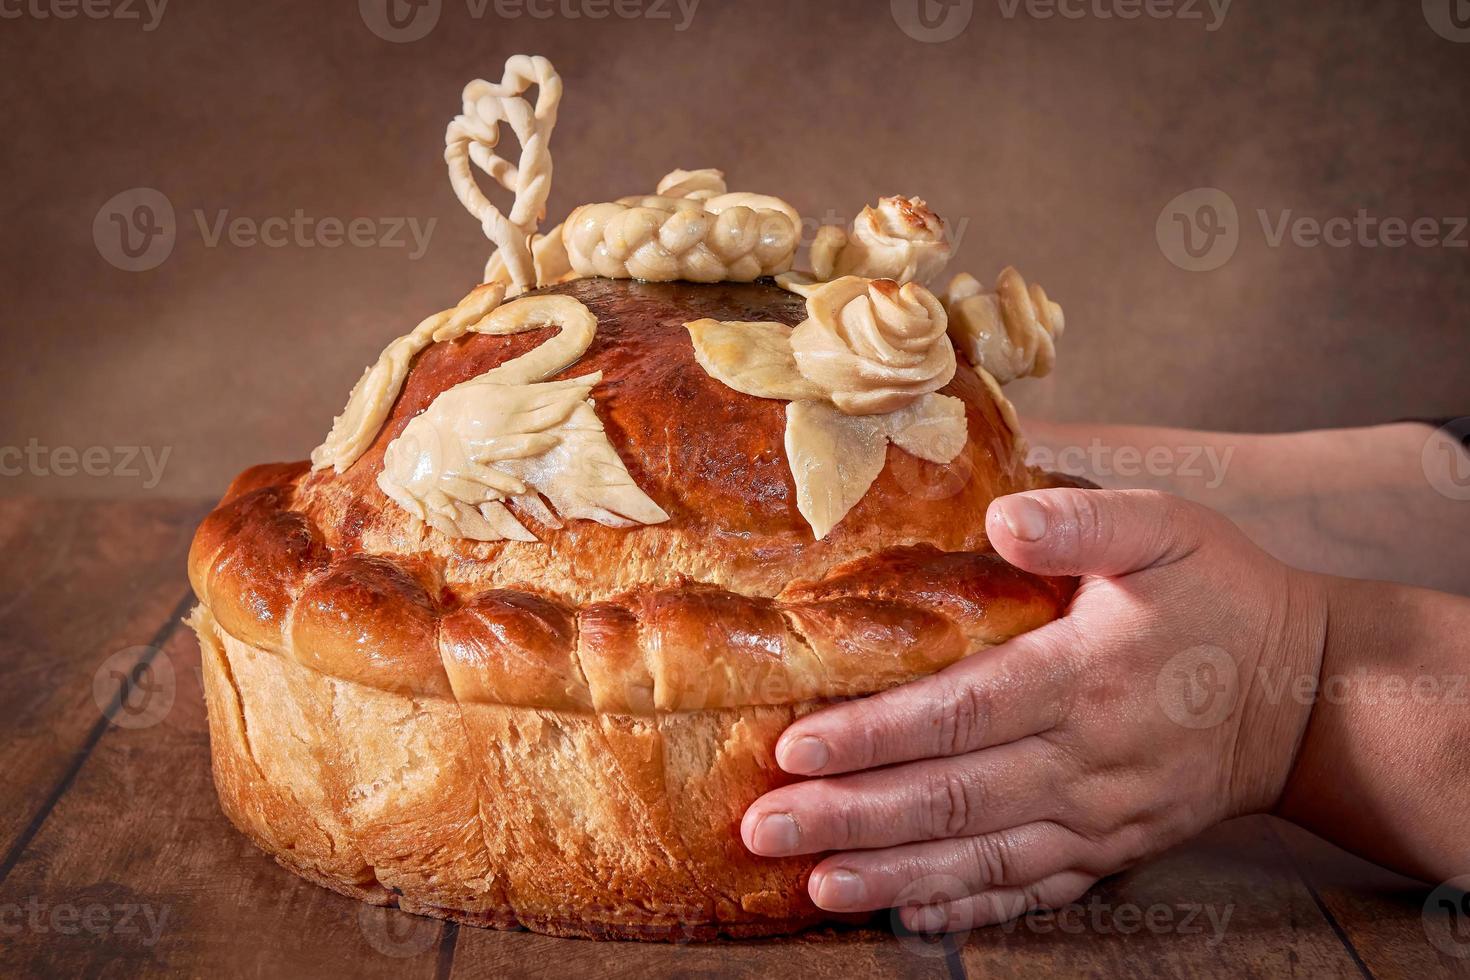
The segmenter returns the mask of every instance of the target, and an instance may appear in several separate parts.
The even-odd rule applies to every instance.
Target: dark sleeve
[[[1429,419],[1421,418],[1403,419],[1399,421],[1423,424],[1443,431],[1452,438],[1460,442],[1466,450],[1470,452],[1470,415],[1453,418],[1445,418]]]

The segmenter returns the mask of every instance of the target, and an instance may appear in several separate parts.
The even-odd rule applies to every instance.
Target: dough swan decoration
[[[432,343],[451,341],[469,332],[506,336],[554,325],[560,332],[536,348],[442,393],[386,447],[378,487],[401,507],[447,536],[485,541],[537,541],[506,503],[549,527],[561,527],[561,519],[587,519],[618,527],[665,522],[669,516],[637,486],[606,435],[590,396],[601,372],[556,382],[546,380],[581,359],[595,336],[597,318],[581,302],[566,296],[526,296],[501,306],[508,290],[521,291],[568,274],[560,234],[536,236],[550,190],[552,166],[549,144],[562,92],[561,79],[547,59],[520,55],[509,58],[499,85],[476,79],[463,90],[464,111],[447,126],[445,156],[454,192],[498,247],[486,269],[487,280],[452,310],[437,313],[388,346],[357,382],[326,440],[312,454],[313,469],[347,470],[374,441],[391,411],[415,357]],[[503,215],[478,188],[471,170],[472,163],[515,194],[510,216]],[[495,154],[500,122],[507,122],[523,147],[518,166]],[[679,173],[689,193],[709,186],[716,171]],[[540,89],[534,109],[521,95],[534,84]]]
[[[508,336],[552,325],[562,328],[556,336],[531,351],[443,392],[388,445],[377,484],[389,498],[446,536],[484,541],[537,539],[505,505],[508,501],[546,526],[562,527],[559,517],[589,519],[615,528],[664,522],[669,516],[638,488],[612,446],[595,411],[589,392],[602,378],[600,371],[556,383],[544,380],[576,362],[592,344],[597,320],[584,304],[567,296],[532,296],[503,305],[470,329],[477,333]]]

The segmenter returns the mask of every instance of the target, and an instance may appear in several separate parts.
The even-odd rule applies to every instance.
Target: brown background
[[[452,195],[442,161],[442,134],[468,78],[497,77],[508,53],[547,54],[565,77],[550,220],[583,202],[647,190],[670,167],[720,166],[736,188],[782,194],[811,217],[848,216],[881,193],[922,194],[962,232],[955,266],[987,279],[1011,262],[1066,304],[1069,323],[1057,376],[1013,388],[1023,410],[1049,417],[1255,430],[1341,425],[1470,410],[1465,333],[1470,291],[1466,248],[1269,247],[1256,215],[1449,217],[1469,214],[1470,46],[1437,35],[1417,1],[1367,3],[1235,0],[1217,31],[1204,19],[1008,17],[1000,0],[975,0],[967,29],[943,44],[911,39],[888,3],[700,0],[689,23],[674,2],[667,18],[570,18],[561,9],[596,10],[579,0],[545,0],[552,17],[473,15],[465,0],[444,0],[436,27],[415,43],[391,43],[375,35],[355,2],[172,2],[151,32],[139,20],[38,17],[32,0],[18,19],[0,19],[0,95],[4,384],[0,384],[0,446],[146,446],[171,452],[158,495],[212,495],[236,470],[259,460],[303,457],[326,431],[354,379],[385,342],[460,297],[477,279],[488,245]],[[216,216],[437,219],[426,255],[414,262],[405,248],[207,247],[193,213]],[[1240,209],[1240,250],[1218,271],[1194,274],[1171,265],[1155,237],[1155,220],[1174,196],[1202,185],[1224,189]],[[162,266],[142,273],[114,269],[93,238],[93,219],[109,197],[134,186],[161,190],[177,211],[177,243]],[[0,479],[0,493],[142,494],[141,479],[25,476]]]

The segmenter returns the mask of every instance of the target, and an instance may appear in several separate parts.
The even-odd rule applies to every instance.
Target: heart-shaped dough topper
[[[445,157],[454,191],[467,210],[479,220],[487,237],[495,244],[513,283],[521,289],[533,288],[536,280],[531,243],[544,214],[553,175],[549,145],[562,93],[562,81],[550,61],[541,56],[515,55],[507,60],[502,80],[497,84],[478,79],[467,84],[463,92],[463,112],[447,126]],[[471,162],[515,196],[508,218],[483,194],[470,167]],[[520,159],[513,164],[496,153],[502,122],[507,124],[520,142]],[[533,84],[539,89],[534,109],[523,96]]]

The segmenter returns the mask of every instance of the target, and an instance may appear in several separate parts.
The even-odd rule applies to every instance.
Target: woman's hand
[[[1151,491],[1046,490],[1001,498],[989,510],[986,527],[996,551],[1019,568],[1050,575],[1084,576],[1065,617],[909,685],[816,712],[792,724],[777,743],[776,760],[790,773],[817,777],[770,792],[749,808],[741,832],[752,852],[772,856],[833,851],[812,873],[808,889],[817,906],[840,913],[901,906],[904,925],[917,930],[963,929],[1074,901],[1100,877],[1121,870],[1231,816],[1271,809],[1282,793],[1311,710],[1309,701],[1291,695],[1298,677],[1317,679],[1325,633],[1326,603],[1322,581],[1269,558],[1224,518],[1203,507]]]

